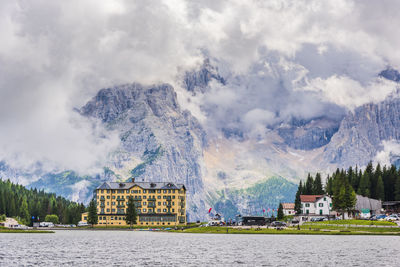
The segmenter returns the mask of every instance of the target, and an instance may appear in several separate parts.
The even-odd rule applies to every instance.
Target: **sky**
[[[219,132],[222,127],[241,130],[250,137],[262,135],[266,130],[295,116],[308,119],[320,116],[339,117],[364,103],[381,101],[394,90],[395,84],[378,78],[377,74],[388,66],[400,69],[400,55],[398,51],[400,18],[397,13],[400,8],[400,2],[395,0],[369,1],[333,0],[321,1],[283,0],[261,1],[173,1],[74,0],[68,1],[36,0],[1,0],[0,5],[0,31],[2,35],[0,46],[0,157],[14,167],[30,168],[40,161],[47,170],[73,169],[82,172],[96,171],[106,160],[106,155],[118,146],[118,135],[109,132],[104,139],[105,129],[97,122],[83,118],[73,110],[84,105],[99,89],[109,86],[134,82],[149,84],[165,82],[175,86],[182,107],[191,111],[203,124],[209,132]],[[213,82],[204,94],[192,95],[185,91],[180,80],[184,71],[199,69],[206,57],[211,58],[228,79],[226,86]]]

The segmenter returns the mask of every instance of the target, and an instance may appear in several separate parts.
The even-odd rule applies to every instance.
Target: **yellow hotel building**
[[[167,182],[136,182],[133,178],[131,182],[105,182],[94,190],[94,197],[97,202],[98,225],[126,225],[125,218],[125,214],[129,198],[133,198],[137,209],[137,225],[161,226],[166,225],[174,226],[180,224],[186,224],[186,187],[182,184],[175,184]],[[82,221],[87,222],[87,212],[82,215]]]

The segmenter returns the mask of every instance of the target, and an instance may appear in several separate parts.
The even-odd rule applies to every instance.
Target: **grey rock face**
[[[287,145],[293,148],[303,150],[310,150],[316,148],[321,147],[329,143],[333,135],[337,132],[339,127],[340,121],[335,120],[328,118],[317,118],[310,121],[294,121],[290,124],[283,125],[277,128],[278,133],[284,140]]]
[[[184,184],[188,190],[188,213],[191,220],[200,218],[205,214],[204,189],[202,178],[202,149],[206,142],[206,135],[198,121],[188,112],[180,109],[174,89],[168,84],[149,86],[142,86],[138,84],[131,84],[101,90],[98,94],[81,109],[81,113],[85,116],[99,118],[105,123],[108,129],[120,132],[121,146],[120,150],[113,155],[110,168],[116,173],[114,179],[125,179],[131,177],[146,181],[170,181]],[[129,172],[129,177],[116,174],[121,171]]]
[[[220,83],[225,85],[226,81],[218,72],[218,68],[210,64],[210,60],[206,59],[203,64],[202,68],[200,70],[188,72],[185,73],[183,82],[184,86],[187,90],[196,94],[197,90],[203,93],[208,85],[210,81],[214,79]]]
[[[380,73],[379,76],[380,76],[389,80],[395,81],[396,82],[400,82],[400,73],[396,70],[392,68],[388,67],[390,68],[388,68]]]
[[[354,112],[350,112],[342,121],[339,130],[333,137],[331,141],[327,146],[324,152],[324,160],[329,163],[343,167],[347,167],[353,165],[364,165],[374,158],[377,152],[382,149],[381,144],[383,140],[400,140],[400,98],[390,98],[378,104],[367,104],[357,108]]]

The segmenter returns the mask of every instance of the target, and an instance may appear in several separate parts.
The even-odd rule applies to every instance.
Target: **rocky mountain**
[[[375,157],[377,153],[383,149],[383,141],[395,140],[396,141],[400,140],[400,98],[393,96],[378,104],[367,104],[360,107],[349,113],[341,122],[338,132],[333,136],[331,141],[326,147],[324,151],[324,159],[329,163],[342,167],[353,166],[357,164],[360,166],[364,166]]]
[[[206,219],[209,206],[229,218],[233,218],[237,213],[246,214],[259,214],[263,208],[276,208],[280,201],[292,201],[298,180],[305,177],[307,172],[329,171],[335,168],[353,165],[363,166],[387,150],[390,155],[390,160],[396,161],[400,160],[400,145],[398,150],[388,147],[387,142],[398,142],[400,138],[400,97],[395,93],[382,102],[363,105],[345,115],[325,116],[303,119],[293,117],[265,127],[265,131],[262,137],[249,137],[240,128],[220,126],[221,134],[209,134],[189,111],[183,110],[177,99],[177,95],[172,85],[164,84],[146,86],[136,83],[102,89],[78,111],[81,115],[100,122],[111,132],[119,134],[120,146],[110,154],[102,172],[95,175],[83,175],[70,170],[61,170],[53,173],[41,172],[40,167],[34,171],[24,171],[11,168],[6,162],[0,162],[0,176],[6,177],[32,187],[44,188],[75,200],[88,201],[94,188],[103,181],[122,181],[132,178],[147,181],[170,181],[185,184],[188,189],[188,208],[189,220]],[[220,67],[216,67],[212,61],[206,60],[200,69],[186,72],[182,79],[182,85],[194,97],[200,97],[211,90],[211,85],[228,86],[231,78],[240,83],[243,79],[222,75]],[[378,74],[382,77],[396,81],[400,75],[394,70],[388,69]]]
[[[145,86],[138,84],[129,84],[100,90],[96,96],[80,109],[83,116],[99,118],[109,130],[118,132],[121,140],[120,150],[114,152],[110,159],[109,170],[114,173],[114,179],[125,180],[132,177],[145,181],[169,181],[185,184],[188,189],[188,212],[191,219],[200,218],[205,211],[204,188],[202,177],[202,150],[206,143],[206,135],[198,121],[188,112],[180,109],[174,89],[168,84]]]

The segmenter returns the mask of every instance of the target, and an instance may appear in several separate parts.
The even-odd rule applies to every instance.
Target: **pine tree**
[[[311,194],[316,195],[320,195],[324,194],[323,186],[322,185],[322,181],[320,173],[317,173],[315,178],[313,188],[313,193]]]
[[[394,200],[399,201],[400,201],[400,176],[398,176],[396,181],[395,185]]]
[[[384,186],[382,176],[379,176],[378,178],[375,193],[376,191],[376,199],[383,200],[384,200],[385,195],[384,192]]]
[[[326,193],[330,196],[333,196],[333,179],[328,175],[326,180],[326,184],[325,189]]]
[[[130,225],[130,228],[132,228],[132,225],[137,223],[137,213],[133,198],[129,198],[128,205],[126,212],[126,218],[125,216],[126,223]]]
[[[25,197],[22,201],[20,206],[19,215],[23,220],[25,224],[29,224],[30,220],[30,215],[28,209],[28,205],[26,200]]]
[[[305,184],[304,194],[307,195],[311,195],[313,194],[313,190],[314,182],[313,178],[309,173]]]
[[[88,217],[87,219],[88,223],[92,225],[92,227],[96,224],[98,223],[98,219],[97,212],[96,202],[93,198],[89,204],[88,211]]]
[[[295,209],[294,207],[296,214],[301,214],[301,201],[300,197],[302,190],[302,182],[300,181],[297,192],[296,191],[295,202]]]
[[[370,197],[370,184],[369,175],[366,170],[364,172],[361,178],[357,194],[367,197]]]
[[[282,203],[280,203],[278,208],[277,217],[278,220],[283,220],[284,216],[283,210],[283,206]]]

